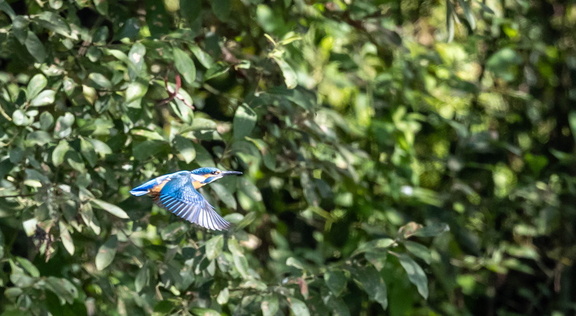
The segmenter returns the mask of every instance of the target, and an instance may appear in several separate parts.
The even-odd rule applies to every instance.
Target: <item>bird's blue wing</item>
[[[130,191],[131,194],[135,196],[140,196],[148,194],[150,190],[159,185],[166,180],[176,176],[183,172],[175,172],[177,173],[168,174],[155,178],[144,183],[134,188]]]
[[[164,186],[155,200],[157,204],[178,216],[202,227],[214,230],[224,230],[230,228],[230,223],[223,219],[200,193],[194,187],[191,179],[189,175],[179,175],[174,177],[167,183]]]

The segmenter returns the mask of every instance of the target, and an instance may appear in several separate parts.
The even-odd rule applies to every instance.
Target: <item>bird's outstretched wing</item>
[[[155,202],[160,206],[180,217],[202,227],[214,230],[224,230],[230,228],[230,223],[223,219],[200,193],[194,187],[191,178],[187,175],[179,175],[174,177],[168,182],[164,186],[161,190],[159,195],[154,198]]]

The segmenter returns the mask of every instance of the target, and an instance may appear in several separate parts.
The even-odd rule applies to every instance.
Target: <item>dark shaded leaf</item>
[[[105,243],[101,245],[96,256],[95,260],[96,268],[99,270],[103,270],[111,264],[115,257],[117,250],[118,244],[117,235],[112,235]]]
[[[422,269],[413,259],[406,255],[402,254],[397,256],[398,257],[402,266],[405,270],[411,283],[413,283],[417,288],[419,293],[425,300],[428,296],[428,281],[426,275]]]
[[[387,309],[388,304],[387,291],[386,285],[382,279],[378,271],[374,267],[368,266],[357,268],[351,270],[354,279],[364,290],[369,296],[373,300],[377,302],[381,305],[383,309]]]

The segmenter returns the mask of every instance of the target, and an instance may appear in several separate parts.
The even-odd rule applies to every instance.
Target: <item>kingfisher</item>
[[[189,171],[179,171],[174,173],[163,175],[148,181],[132,189],[130,193],[135,196],[149,195],[157,205],[190,222],[205,228],[213,230],[225,230],[229,228],[231,224],[222,218],[201,194],[196,190],[202,187],[225,176],[232,175],[241,175],[243,172],[235,171],[222,171],[216,168],[210,167],[205,167]]]

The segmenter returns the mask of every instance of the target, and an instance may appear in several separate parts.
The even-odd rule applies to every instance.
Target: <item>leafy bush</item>
[[[427,1],[377,2],[231,1],[61,1],[33,2],[0,0],[0,139],[1,143],[0,256],[3,263],[0,304],[4,315],[180,314],[346,315],[495,314],[567,314],[576,310],[574,295],[574,157],[576,113],[569,105],[573,98],[574,6],[557,2],[500,4],[460,1],[443,4]],[[130,197],[129,189],[147,179],[178,170],[189,170],[203,166],[243,171],[245,176],[216,182],[201,191],[235,227],[224,233],[201,230],[157,207],[148,199]]]

